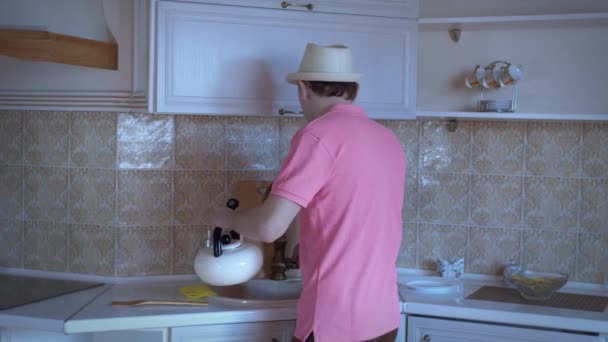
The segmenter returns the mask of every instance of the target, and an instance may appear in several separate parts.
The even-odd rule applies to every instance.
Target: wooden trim
[[[0,110],[57,110],[80,111],[130,111],[147,112],[147,100],[145,94],[142,92],[131,93],[130,91],[108,92],[88,92],[66,91],[0,91]]]
[[[0,54],[17,58],[38,61],[44,61],[114,70],[118,70],[118,46],[117,44],[54,33],[46,31],[30,30],[16,30],[0,29]]]

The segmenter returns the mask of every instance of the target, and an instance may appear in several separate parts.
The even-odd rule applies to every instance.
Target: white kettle
[[[211,241],[208,236],[205,246],[198,251],[194,263],[194,268],[196,273],[204,283],[215,286],[226,286],[246,282],[255,276],[261,268],[263,263],[263,257],[262,252],[259,247],[251,243],[244,242],[236,231],[232,231],[228,234],[222,234],[222,228],[216,227],[213,232],[213,237]],[[232,209],[236,209],[239,204],[237,199],[231,199],[227,202],[227,206]]]

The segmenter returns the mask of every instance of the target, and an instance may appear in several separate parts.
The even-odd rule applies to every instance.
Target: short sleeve
[[[294,202],[304,208],[306,208],[328,179],[333,165],[333,160],[329,152],[318,137],[305,131],[300,131],[293,138],[288,156],[272,186],[272,194],[279,196]]]

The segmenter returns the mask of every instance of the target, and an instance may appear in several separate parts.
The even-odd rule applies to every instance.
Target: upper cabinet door
[[[296,87],[286,82],[286,74],[297,70],[307,42],[312,42],[323,45],[344,44],[352,48],[354,69],[363,74],[360,93],[356,103],[366,108],[372,118],[415,118],[415,109],[417,26],[416,20],[276,10],[257,8],[161,1],[159,5],[156,53],[156,111],[166,113],[226,114],[235,115],[275,115],[281,107],[298,112],[299,106]]]
[[[275,9],[306,11],[325,13],[350,14],[392,17],[413,19],[418,18],[419,8],[419,0],[284,0],[187,0],[193,2],[234,5],[254,7],[261,7]]]

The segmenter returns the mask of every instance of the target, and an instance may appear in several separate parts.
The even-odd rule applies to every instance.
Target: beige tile
[[[24,266],[25,268],[49,271],[63,272],[67,272],[68,225],[63,223],[55,223],[47,222],[33,221],[25,223],[24,242]]]
[[[22,239],[23,227],[23,221],[0,219],[0,237],[1,235],[0,244],[0,266],[7,267],[22,268],[22,253],[23,243]]]
[[[173,274],[195,274],[193,266],[194,260],[199,249],[203,247],[207,234],[207,226],[175,226],[173,229],[173,239],[174,243],[173,250]]]
[[[128,113],[121,113],[118,117],[117,142],[118,164],[119,168],[152,169],[169,169],[173,167],[174,121],[174,116],[168,115],[134,114]]]
[[[9,219],[18,220],[22,219],[23,195],[23,167],[19,166],[0,166],[0,219]]]
[[[118,227],[118,239],[116,255],[116,271],[118,276],[170,275],[171,261],[171,241],[172,231],[171,227],[162,226],[156,226],[152,227]]]
[[[522,196],[522,177],[510,176],[502,176],[472,175],[471,198],[471,225],[508,228],[521,228]]]
[[[58,166],[67,166],[68,158],[68,112],[24,112],[24,160],[26,164],[31,165]]]
[[[117,124],[117,114],[97,112],[93,113],[79,112],[71,113],[71,126],[70,147],[71,165],[78,167],[107,168],[116,168],[116,146]]]
[[[165,225],[171,223],[172,215],[172,171],[155,171],[157,170],[139,171],[132,170],[130,171],[118,171],[118,222],[122,225]]]
[[[565,272],[574,277],[576,254],[576,233],[557,232],[547,231],[524,231],[523,243],[524,245],[522,265],[532,270],[547,271],[558,271]]]
[[[274,118],[244,117],[230,117],[228,121],[227,136],[228,134],[228,166],[229,170],[277,170],[279,166],[279,129],[278,120]]]
[[[114,261],[115,249],[116,227],[85,225],[70,225],[70,246],[69,250],[70,256],[69,272],[101,275],[114,275]]]
[[[279,133],[280,137],[279,139],[280,159],[280,163],[283,163],[289,152],[291,140],[295,133],[306,124],[306,120],[302,117],[291,117],[287,118],[279,118]]]
[[[237,182],[242,181],[267,181],[272,182],[276,178],[278,171],[229,171],[227,175],[227,190],[231,195],[233,187]]]
[[[41,220],[57,222],[68,222],[68,169],[64,168],[44,167],[25,167],[25,180],[24,197],[25,205],[24,212],[26,220]]]
[[[224,117],[204,116],[200,115],[194,116],[179,115],[175,117],[176,132],[175,143],[175,169],[182,169],[211,170],[222,170],[226,169],[226,120]]]
[[[579,174],[580,150],[580,125],[576,123],[533,122],[528,124],[525,150],[526,162],[525,168],[527,175],[561,177],[574,177]]]
[[[533,178],[525,177],[525,184],[524,215],[524,227],[534,229],[572,231],[576,231],[577,227],[579,180],[575,179],[539,178]]]
[[[71,223],[85,223],[99,225],[109,225],[114,224],[116,205],[116,170],[86,169],[70,169],[70,209]]]
[[[23,165],[23,112],[19,111],[0,111],[0,165]]]
[[[403,228],[402,239],[399,253],[397,261],[397,267],[416,268],[417,264],[417,248],[418,244],[417,235],[417,225],[414,221],[410,223],[404,223]]]
[[[405,197],[403,209],[403,218],[404,222],[413,222],[417,221],[418,201],[418,182],[419,174],[412,172],[408,172],[406,178],[406,182]]]
[[[524,123],[520,122],[475,122],[472,129],[473,139],[472,165],[474,173],[484,174],[507,175],[521,175],[523,171],[524,129]]]
[[[227,199],[225,180],[226,176],[225,171],[175,171],[175,222],[178,224],[206,224],[214,210],[223,206]]]
[[[419,191],[420,203],[420,209],[419,207],[421,221],[427,223],[458,224],[466,224],[468,220],[469,190],[469,175],[447,174],[422,174],[421,183]]]
[[[521,230],[472,227],[470,230],[470,243],[468,251],[468,272],[495,275],[501,275],[505,265],[512,259],[519,263],[520,257]]]
[[[419,121],[414,121],[380,120],[379,123],[388,128],[391,129],[400,141],[402,148],[406,154],[407,166],[408,172],[417,172],[418,168],[419,136]]]
[[[418,261],[420,268],[434,270],[436,269],[436,263],[438,258],[447,259],[451,261],[466,257],[467,237],[467,227],[443,225],[434,225],[420,224],[418,228],[419,232]],[[465,266],[469,262],[465,259]]]
[[[471,122],[459,122],[456,132],[449,132],[445,126],[445,121],[427,121],[423,123],[422,142],[421,146],[422,170],[428,172],[438,172],[465,173],[470,170],[471,152]]]
[[[582,179],[581,184],[581,228],[583,232],[590,233],[597,233],[608,234],[608,179]]]
[[[578,242],[579,244],[579,254],[577,266],[576,281],[606,284],[608,284],[608,234],[580,234]]]
[[[599,177],[608,178],[608,123],[587,123],[583,125],[582,165],[582,172],[584,176],[591,177]]]

